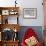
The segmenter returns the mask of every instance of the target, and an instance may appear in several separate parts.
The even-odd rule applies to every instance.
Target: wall
[[[21,4],[23,10],[23,8],[37,8],[37,19],[25,19],[23,18],[23,13],[21,14],[21,16],[20,16],[20,22],[22,26],[43,26],[43,18],[44,16],[43,16],[43,6],[42,6],[42,0],[25,0],[25,1],[23,1],[24,3]],[[23,11],[22,12],[23,12]]]
[[[22,26],[43,26],[44,22],[43,24],[43,11],[42,0],[17,0],[17,2],[18,4],[16,5],[20,7],[20,11],[19,24]],[[37,19],[24,19],[23,16],[23,8],[37,8]],[[16,0],[8,0],[10,1],[6,0],[0,0],[0,6],[2,7],[6,6],[5,7],[9,6],[7,7],[11,6],[15,6],[15,5],[14,1]]]

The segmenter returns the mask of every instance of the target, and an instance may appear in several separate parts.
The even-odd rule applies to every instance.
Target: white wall
[[[20,11],[19,24],[22,26],[43,26],[43,11],[42,0],[17,0],[18,5],[16,5],[20,7]],[[24,19],[23,16],[23,8],[37,8],[37,19]],[[5,5],[5,7],[8,6],[15,6],[15,5],[14,1],[16,0],[8,0],[10,1],[6,0],[0,0],[0,6],[4,7]]]
[[[23,15],[20,16],[20,23],[21,23],[21,25],[24,25],[25,26],[26,25],[26,26],[43,26],[43,17],[45,17],[43,16],[43,6],[42,6],[42,0],[24,0],[24,3],[23,3],[23,8],[37,8],[37,19],[25,19],[23,18]],[[22,12],[24,12],[22,11]],[[21,4],[22,5],[22,4]],[[23,14],[23,13],[22,14]]]

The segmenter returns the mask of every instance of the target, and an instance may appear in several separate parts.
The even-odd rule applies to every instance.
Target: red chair
[[[26,38],[27,40],[28,38],[34,36],[37,40],[37,35],[36,34],[32,28],[28,28],[25,33],[23,38],[22,39],[21,46],[27,46],[25,42]],[[38,41],[36,45],[34,46],[41,46],[41,45],[38,40],[36,41]]]

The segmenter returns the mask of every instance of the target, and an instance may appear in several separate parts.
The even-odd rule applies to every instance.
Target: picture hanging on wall
[[[24,18],[33,19],[38,18],[36,17],[37,15],[37,8],[24,8],[23,11],[23,16]]]

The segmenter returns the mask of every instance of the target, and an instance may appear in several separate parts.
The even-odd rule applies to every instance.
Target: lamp
[[[14,28],[14,34],[13,38],[14,42],[16,40],[18,40],[18,33],[16,28]]]
[[[16,1],[18,0],[15,0],[15,8],[17,3]]]
[[[17,32],[17,29],[15,27],[14,32]]]

